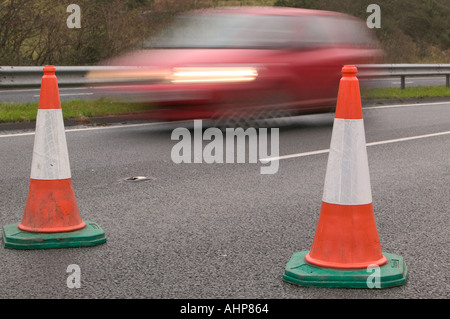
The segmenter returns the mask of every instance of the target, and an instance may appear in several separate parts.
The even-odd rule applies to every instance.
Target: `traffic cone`
[[[45,66],[43,70],[44,74],[42,78],[39,104],[37,113],[34,145],[31,169],[30,187],[21,223],[7,225],[3,227],[3,236],[5,247],[20,249],[35,249],[91,246],[104,243],[106,238],[103,230],[95,222],[84,222],[80,215],[72,184],[71,174],[58,87],[54,66]]]
[[[407,268],[402,256],[382,252],[374,216],[362,110],[359,85],[356,75],[358,69],[354,66],[343,66],[334,121],[320,214],[311,250],[294,253],[287,265],[283,277],[285,281],[303,286],[340,287],[349,288],[381,288],[401,285],[405,283],[407,275]]]

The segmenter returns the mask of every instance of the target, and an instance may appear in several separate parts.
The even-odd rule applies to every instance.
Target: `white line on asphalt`
[[[113,125],[107,126],[89,127],[79,128],[65,129],[65,132],[68,133],[81,131],[102,130],[108,129],[123,128],[135,127],[144,126],[149,126],[160,125],[186,122],[188,121],[172,121],[170,122],[155,122],[147,123],[129,124]],[[6,137],[27,136],[33,135],[35,134],[34,130],[33,132],[16,133],[10,134],[6,134],[0,135],[0,138]]]
[[[20,133],[8,134],[0,135],[0,138],[7,137],[11,137],[26,136],[33,135],[36,133],[34,132],[27,132],[25,133]]]
[[[60,92],[59,96],[71,96],[86,95],[93,95],[93,93],[73,93],[61,94]],[[33,97],[38,97],[41,95],[33,95]]]
[[[124,87],[125,86],[117,85],[110,85],[106,86],[107,85],[103,86],[91,86],[87,88],[94,89],[113,89],[118,88],[123,89]]]
[[[40,91],[40,88],[36,89],[22,89],[6,90],[0,90],[0,93],[4,93],[19,92],[23,92],[36,91]]]
[[[58,89],[60,90],[58,91],[69,90],[85,90],[90,88],[86,87],[62,87]]]
[[[66,94],[58,94],[61,96],[65,96],[80,95],[93,95],[93,93],[68,93]]]
[[[136,127],[143,126],[147,126],[162,125],[171,123],[173,122],[154,122],[150,123],[143,123],[133,124],[113,125],[109,126],[89,127],[82,128],[66,129],[65,131],[66,133],[82,131],[96,130],[100,130],[117,128]]]
[[[4,90],[0,90],[0,93],[9,93],[14,92],[12,93],[19,92],[25,92],[40,91],[40,88],[34,88],[30,89],[20,89]],[[58,91],[71,90],[85,90],[90,88],[88,87],[73,87],[67,88],[63,87],[58,89],[60,90]]]
[[[450,101],[446,101],[444,102],[440,102],[426,103],[406,104],[391,105],[371,106],[364,107],[361,109],[366,110],[374,109],[393,108],[403,107],[418,106],[422,106],[427,105],[431,106],[440,105],[446,105],[444,104],[450,105]]]
[[[446,135],[450,134],[450,131],[441,132],[416,136],[394,139],[387,140],[368,143],[366,143],[366,146],[372,146],[386,144],[394,143],[412,140],[425,138],[439,136]],[[323,149],[321,150],[313,151],[301,153],[285,155],[276,157],[260,159],[260,162],[265,163],[272,161],[299,157],[303,157],[313,155],[327,153],[329,152],[329,149]]]

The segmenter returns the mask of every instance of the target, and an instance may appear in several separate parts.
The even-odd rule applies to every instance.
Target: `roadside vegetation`
[[[379,88],[361,89],[361,97],[368,100],[379,99],[418,99],[423,98],[446,97],[450,97],[450,88],[448,88],[444,85],[445,86],[429,86],[411,87],[407,87],[403,90],[399,88]]]
[[[142,47],[146,39],[163,29],[175,14],[189,10],[218,6],[245,6],[249,5],[264,6],[285,6],[336,11],[348,13],[365,21],[368,17],[367,8],[374,0],[174,0],[78,0],[74,2],[70,0],[55,0],[50,2],[42,0],[0,0],[0,65],[89,65],[96,64],[130,50]],[[386,63],[450,63],[450,0],[379,0],[375,2],[381,9],[381,28],[374,30],[380,41],[380,45],[386,52]],[[68,28],[66,22],[69,14],[66,7],[75,2],[81,9],[81,28]]]
[[[134,114],[147,111],[151,108],[151,106],[142,104],[136,104],[126,103],[111,99],[104,98],[93,100],[83,100],[61,101],[61,107],[64,119],[77,119],[81,121],[91,117],[97,117],[124,114]],[[33,103],[0,103],[0,123],[25,122],[35,121],[38,108],[38,102]]]
[[[373,29],[380,41],[380,45],[386,51],[386,63],[441,63],[446,64],[450,63],[450,0],[376,0],[359,0],[355,1],[347,0],[276,0],[274,5],[326,10],[342,12],[355,16],[365,21],[370,15],[367,11],[367,7],[371,4],[379,4],[381,11],[381,27]]]

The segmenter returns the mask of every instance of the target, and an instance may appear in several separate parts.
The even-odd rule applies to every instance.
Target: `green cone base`
[[[304,251],[294,253],[286,266],[283,276],[283,280],[290,283],[302,286],[309,286],[337,288],[385,288],[403,285],[406,281],[407,277],[407,267],[402,257],[397,255],[383,252],[383,255],[387,258],[387,262],[383,265],[379,266],[379,269],[364,268],[360,269],[341,269],[320,267],[309,263],[305,261],[305,257],[308,251]]]
[[[21,249],[42,249],[57,248],[80,247],[95,246],[106,242],[105,232],[94,222],[86,221],[86,226],[82,229],[74,231],[53,233],[36,233],[23,231],[18,228],[19,223],[13,224],[5,225],[2,232],[4,244],[6,248]]]

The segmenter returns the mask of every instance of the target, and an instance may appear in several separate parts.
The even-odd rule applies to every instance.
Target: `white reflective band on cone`
[[[372,203],[372,198],[368,163],[363,119],[352,120],[335,118],[334,122],[324,188],[323,197],[323,201],[331,204],[350,205],[360,205]]]
[[[66,140],[62,113],[62,109],[38,109],[36,123],[35,137],[31,171],[31,179],[47,180],[64,179],[71,178],[70,166]]]

